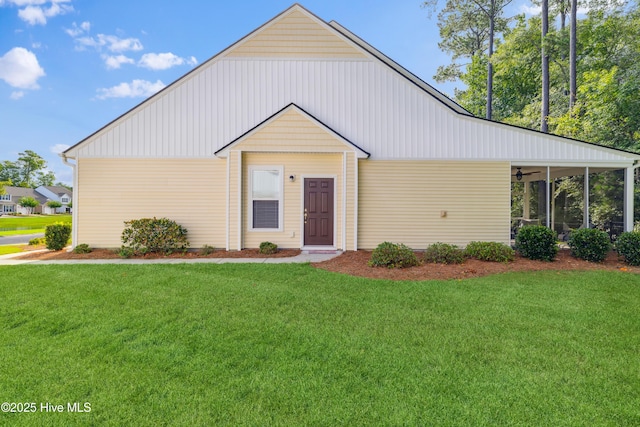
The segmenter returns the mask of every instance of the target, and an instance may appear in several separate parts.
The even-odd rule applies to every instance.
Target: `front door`
[[[304,245],[309,246],[334,246],[333,238],[334,232],[333,228],[334,210],[334,178],[304,178]]]

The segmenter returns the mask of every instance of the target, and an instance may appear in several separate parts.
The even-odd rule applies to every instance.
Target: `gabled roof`
[[[292,6],[129,111],[62,153],[63,157],[88,156],[101,157],[114,155],[110,149],[122,155],[173,157],[175,149],[188,154],[207,155],[238,134],[243,134],[216,151],[218,155],[269,119],[255,125],[278,107],[294,101],[323,119],[322,123],[306,111],[298,108],[328,130],[339,129],[341,138],[368,156],[368,152],[349,141],[344,135],[358,142],[380,159],[411,158],[438,159],[497,159],[515,161],[531,160],[537,163],[557,160],[564,162],[637,162],[640,158],[638,154],[475,117],[465,109],[334,21],[327,23],[296,3]],[[213,125],[209,121],[198,130],[207,137],[200,137],[197,148],[181,149],[156,120],[150,125],[153,134],[141,133],[139,138],[127,137],[136,133],[129,131],[141,120],[152,115],[148,110],[164,109],[165,118],[178,114],[198,121],[184,121],[179,129],[190,129],[194,123],[204,123],[200,111],[174,108],[173,96],[184,100],[186,96],[197,96],[197,91],[189,87],[209,77],[212,87],[235,88],[237,93],[247,83],[236,77],[240,66],[255,58],[263,60],[260,65],[276,63],[288,58],[291,51],[299,48],[310,63],[309,68],[322,62],[324,43],[328,43],[329,67],[346,55],[351,65],[364,69],[369,63],[376,65],[370,84],[375,79],[404,83],[397,86],[389,86],[370,104],[367,91],[359,95],[363,105],[348,111],[352,116],[336,116],[341,99],[333,98],[330,105],[324,99],[316,105],[316,97],[300,92],[278,99],[278,93],[269,93],[269,101],[251,105],[252,116],[237,108],[240,103],[216,104],[210,100],[196,100],[196,105],[216,105],[205,113],[219,121]],[[282,69],[269,68],[269,76],[275,80],[282,73]],[[385,101],[402,99],[411,101],[399,106]],[[193,142],[191,135],[182,133],[182,141]],[[266,44],[274,49],[267,52],[256,48]],[[236,74],[224,75],[222,69],[235,70]],[[376,111],[368,110],[369,105],[377,105]],[[359,82],[351,74],[351,84]],[[261,82],[260,88],[268,86],[268,82]],[[251,70],[256,75],[257,66]]]
[[[37,200],[41,204],[47,203],[47,198],[41,194],[37,192],[32,188],[20,187],[8,186],[4,186],[5,193],[11,195],[12,199],[11,202],[17,204],[21,198],[26,197],[31,197]]]
[[[294,113],[300,115],[308,122],[307,124],[319,129],[325,134],[345,147],[340,151],[351,151],[355,152],[358,158],[368,158],[370,154],[332,129],[328,126],[295,104],[291,103],[263,121],[242,135],[232,141],[214,153],[217,157],[226,158],[230,150],[240,145],[253,136],[258,134],[260,131],[273,125],[288,114]],[[335,150],[326,151],[317,145],[311,145],[309,142],[306,152],[335,152]],[[277,148],[269,147],[263,147],[264,151],[279,151]],[[288,149],[282,151],[290,151]]]

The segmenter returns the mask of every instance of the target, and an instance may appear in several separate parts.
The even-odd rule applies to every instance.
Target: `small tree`
[[[33,209],[37,207],[39,203],[38,202],[37,200],[31,197],[24,197],[19,200],[18,204],[23,207],[27,209],[29,214],[33,213]]]
[[[56,209],[62,207],[62,203],[58,201],[53,200],[49,200],[46,204],[48,207],[54,209],[54,214]]]

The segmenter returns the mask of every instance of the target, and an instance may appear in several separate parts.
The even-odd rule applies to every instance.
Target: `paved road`
[[[0,236],[0,245],[24,244],[27,244],[31,239],[35,238],[44,237],[44,233],[39,233],[37,234],[30,234],[10,236]]]

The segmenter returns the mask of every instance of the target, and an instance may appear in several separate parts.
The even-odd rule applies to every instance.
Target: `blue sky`
[[[57,153],[83,139],[278,14],[293,4],[291,0],[245,1],[157,0],[0,0],[0,160],[16,161],[19,151],[33,150],[45,158],[59,181],[71,183],[71,169],[63,164]],[[435,16],[430,19],[418,0],[307,0],[299,3],[325,21],[335,20],[414,73],[443,92],[452,92],[454,87],[438,85],[432,79],[438,65],[447,64],[450,59],[438,49],[439,36]]]

